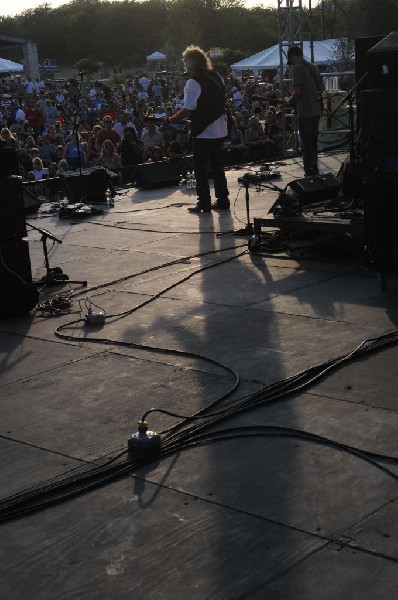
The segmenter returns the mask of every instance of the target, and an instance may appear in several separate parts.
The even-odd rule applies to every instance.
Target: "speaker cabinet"
[[[341,187],[341,182],[336,176],[331,173],[327,173],[324,175],[307,177],[290,182],[289,185],[293,191],[297,194],[300,204],[304,206],[311,204],[328,200],[336,197]]]
[[[0,179],[5,179],[13,175],[20,175],[20,169],[17,151],[15,148],[4,147],[0,147]]]
[[[355,76],[357,83],[367,72],[367,52],[383,39],[383,36],[371,36],[369,37],[361,37],[355,39]],[[368,78],[366,78],[362,84],[361,82],[360,88],[361,90],[368,87]]]
[[[398,89],[398,32],[392,32],[375,45],[367,52],[367,57],[366,61],[367,65],[368,77],[372,88],[387,89]]]
[[[397,172],[396,163],[398,159],[398,148],[397,144],[398,134],[398,122],[395,116],[398,100],[398,90],[366,90],[362,91],[360,96],[361,112],[361,133],[360,138],[361,148],[365,173],[371,174],[377,170],[380,176],[383,172]]]
[[[37,305],[38,301],[38,292],[36,288],[32,283],[32,277],[28,243],[25,239],[17,241],[0,242],[0,318],[20,316],[26,313]]]
[[[18,176],[13,176],[6,179],[0,179],[0,205],[1,209],[0,230],[0,243],[6,241],[19,239],[27,235],[26,225],[25,210],[22,183],[22,178]]]
[[[89,203],[106,204],[106,190],[109,188],[113,188],[110,178],[105,169],[97,169],[88,174],[85,173],[81,175],[78,171],[72,175],[68,175],[64,177],[64,185],[67,197],[73,203],[84,201]]]
[[[137,165],[134,175],[137,187],[144,189],[177,185],[178,185],[181,179],[180,175],[166,162],[154,162],[152,163],[146,163]]]

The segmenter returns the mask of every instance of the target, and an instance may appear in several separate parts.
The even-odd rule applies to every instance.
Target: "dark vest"
[[[209,70],[191,77],[201,85],[201,93],[198,100],[196,109],[191,112],[191,133],[194,138],[205,130],[204,129],[222,115],[225,114],[225,89],[222,79],[218,73],[212,70]]]

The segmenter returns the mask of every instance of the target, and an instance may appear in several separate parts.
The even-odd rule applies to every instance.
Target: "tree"
[[[355,41],[351,39],[347,38],[341,38],[337,40],[332,49],[332,57],[336,64],[337,69],[340,71],[346,71],[354,69],[355,45]]]
[[[89,58],[82,58],[74,64],[74,68],[78,70],[80,72],[86,71],[89,75],[92,75],[100,70],[102,65],[99,61]]]

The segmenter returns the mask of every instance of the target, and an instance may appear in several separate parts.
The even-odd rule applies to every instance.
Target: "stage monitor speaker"
[[[17,151],[15,148],[5,147],[0,147],[0,179],[4,179],[11,176],[16,175],[20,175],[20,169]]]
[[[30,264],[29,248],[27,240],[21,240],[17,241],[0,242],[0,318],[9,317],[15,317],[25,314],[37,305],[39,298],[37,289],[32,283],[31,262]]]
[[[22,187],[23,191],[23,200],[25,212],[27,214],[37,213],[41,203],[38,197],[27,187],[26,187],[24,183]]]
[[[336,197],[341,187],[341,181],[336,176],[331,173],[326,173],[325,175],[313,176],[295,180],[288,184],[298,197],[299,203],[303,206],[325,201]]]
[[[0,242],[19,239],[27,236],[25,212],[22,183],[22,178],[18,176],[13,176],[6,179],[0,179],[0,205],[1,209],[0,228]]]
[[[366,55],[366,60],[368,75],[368,79],[372,88],[381,89],[394,89],[398,88],[398,32],[391,32],[369,50]]]
[[[151,163],[146,163],[137,165],[134,175],[137,187],[145,189],[177,185],[180,183],[181,177],[167,162],[155,162]]]
[[[64,178],[64,185],[68,199],[73,203],[81,201],[89,203],[106,204],[106,190],[113,187],[109,176],[104,169],[97,169],[88,174],[81,174],[77,171],[72,175],[66,175]]]

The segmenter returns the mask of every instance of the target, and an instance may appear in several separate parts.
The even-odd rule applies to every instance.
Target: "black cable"
[[[73,298],[82,295],[86,295],[90,292],[105,288],[134,278],[152,272],[177,264],[183,264],[191,260],[198,259],[215,254],[217,254],[231,250],[235,250],[246,245],[247,244],[239,244],[220,249],[212,250],[180,258],[174,259],[162,264],[142,270],[142,271],[121,277],[117,279],[82,290],[76,290],[73,294]]]
[[[232,261],[246,254],[249,251],[245,250],[240,253],[233,256],[217,262],[202,266],[196,269],[178,281],[172,284],[155,294],[150,298],[144,301],[138,305],[128,310],[121,313],[115,314],[111,314],[107,316],[108,320],[114,318],[118,318],[126,316],[135,312],[139,309],[151,303],[172,289],[177,287],[199,273],[203,272],[209,269],[215,268],[217,266],[223,265],[228,262]]]
[[[0,522],[23,516],[30,513],[70,499],[104,485],[131,472],[135,469],[175,453],[218,441],[224,441],[237,439],[269,436],[301,439],[315,443],[330,446],[364,460],[393,479],[398,480],[398,475],[376,461],[387,458],[383,455],[365,451],[343,444],[322,436],[297,429],[277,426],[254,426],[233,428],[211,432],[206,434],[187,439],[184,443],[175,444],[163,443],[159,450],[136,455],[133,461],[128,461],[115,465],[107,465],[105,469],[99,468],[97,473],[83,474],[79,477],[70,478],[54,485],[28,490],[5,499],[0,502]],[[54,497],[47,497],[50,492],[62,491],[73,485],[77,486],[73,489]],[[398,463],[398,458],[388,457],[391,462]],[[84,488],[78,487],[77,484],[84,480]],[[32,503],[33,498],[36,502]]]

